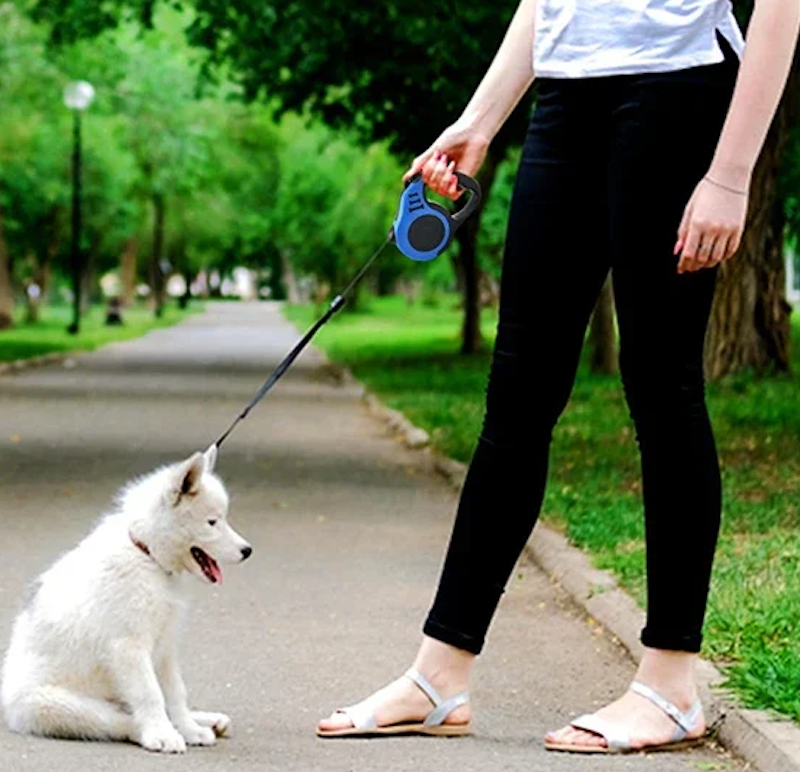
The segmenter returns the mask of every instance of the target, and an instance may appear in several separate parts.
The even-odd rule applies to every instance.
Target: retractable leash
[[[435,202],[428,201],[425,192],[425,185],[420,174],[413,176],[407,183],[400,200],[398,211],[387,238],[363,266],[345,289],[333,298],[326,313],[312,326],[280,363],[243,410],[214,444],[218,449],[237,426],[264,397],[292,364],[318,331],[345,303],[347,298],[388,244],[393,242],[404,255],[417,262],[427,262],[433,260],[449,246],[456,231],[478,208],[482,195],[480,186],[474,179],[460,172],[455,172],[460,187],[469,191],[471,195],[466,205],[455,214],[451,214],[446,208]]]

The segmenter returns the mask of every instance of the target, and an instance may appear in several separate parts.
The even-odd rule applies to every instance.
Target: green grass
[[[171,305],[164,309],[163,318],[156,320],[152,311],[139,306],[123,310],[124,326],[105,327],[105,309],[99,306],[91,307],[82,320],[81,329],[79,335],[70,335],[66,330],[72,319],[71,309],[65,306],[44,307],[37,323],[27,324],[22,320],[23,312],[19,312],[14,328],[0,331],[0,360],[5,362],[34,357],[53,352],[62,352],[78,350],[92,350],[111,342],[139,337],[150,330],[173,325],[183,319],[189,313],[199,310],[199,306],[182,311]]]
[[[800,722],[800,397],[800,375],[761,380],[743,376],[709,386],[709,403],[720,452],[725,486],[725,510],[707,618],[704,653],[726,669],[730,684],[748,706],[776,710]],[[319,334],[318,342],[332,358],[346,365],[387,403],[430,432],[437,449],[464,462],[469,459],[481,424],[489,354],[464,359],[457,353],[460,316],[454,298],[448,297],[437,307],[409,306],[403,298],[375,299],[361,312],[343,314]],[[645,597],[644,552],[638,460],[632,427],[617,377],[592,376],[582,362],[572,399],[554,435],[550,476],[543,517],[593,556],[597,566],[611,570],[641,604]],[[303,327],[315,317],[316,308],[288,308],[288,316]],[[800,374],[800,324],[795,324],[795,373]],[[484,332],[488,341],[493,336],[494,316],[484,312]]]

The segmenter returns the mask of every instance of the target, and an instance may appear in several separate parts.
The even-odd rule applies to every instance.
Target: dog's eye
[[[207,521],[210,526],[214,526],[217,524],[217,520],[215,519],[211,519]]]

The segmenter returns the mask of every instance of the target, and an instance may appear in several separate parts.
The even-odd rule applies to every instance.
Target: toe
[[[572,726],[568,725],[557,730],[549,732],[546,736],[546,739],[550,742],[565,743],[569,743],[573,742],[576,736],[577,732]]]
[[[573,742],[577,745],[592,747],[603,747],[606,745],[606,741],[601,736],[582,730],[577,730]]]
[[[545,740],[548,742],[561,742],[566,734],[569,730],[569,727],[562,727],[562,728],[548,732],[545,736]]]
[[[550,732],[545,736],[546,742],[576,746],[601,747],[606,744],[603,738],[592,733],[577,729],[571,726],[567,726],[558,730]]]
[[[346,714],[340,711],[336,711],[327,718],[321,720],[318,725],[319,729],[323,731],[333,731],[343,729],[352,728],[353,724]]]

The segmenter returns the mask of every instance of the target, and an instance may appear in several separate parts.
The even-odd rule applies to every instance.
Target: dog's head
[[[171,560],[198,577],[212,583],[222,582],[220,563],[238,563],[248,558],[252,552],[252,548],[228,523],[229,498],[222,482],[213,472],[217,455],[216,446],[212,446],[204,453],[196,453],[185,461],[168,468],[169,487],[166,504],[170,509],[170,534],[163,534],[172,554]]]

